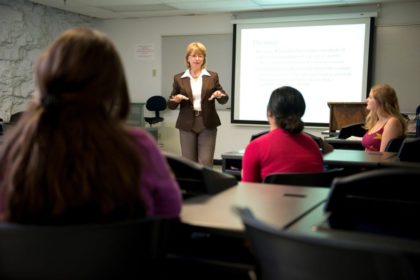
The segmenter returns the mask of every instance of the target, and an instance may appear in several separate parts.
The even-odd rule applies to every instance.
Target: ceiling
[[[335,6],[355,5],[385,3],[420,2],[420,0],[29,0],[32,2],[76,13],[92,17],[104,19],[112,19],[172,16],[195,15],[217,13],[234,13],[250,11],[263,11],[277,9],[301,8]]]

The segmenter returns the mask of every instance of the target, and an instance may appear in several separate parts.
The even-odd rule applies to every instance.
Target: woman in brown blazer
[[[174,76],[173,88],[168,101],[168,109],[175,109],[180,105],[180,109],[176,125],[180,132],[180,139],[182,156],[206,166],[212,167],[217,133],[217,128],[221,123],[215,105],[216,101],[222,104],[226,104],[229,98],[219,82],[218,73],[205,69],[207,49],[201,42],[192,42],[187,47],[185,60],[187,67],[185,71]]]

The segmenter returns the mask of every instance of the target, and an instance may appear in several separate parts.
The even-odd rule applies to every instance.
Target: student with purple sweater
[[[35,68],[35,76],[37,89],[27,109],[16,124],[6,132],[0,153],[0,213],[3,221],[28,224],[74,224],[111,222],[147,216],[177,217],[181,210],[181,195],[179,187],[165,159],[153,138],[143,129],[130,128],[125,125],[129,111],[130,103],[125,76],[120,58],[111,40],[101,32],[88,28],[76,28],[63,32],[40,57]]]

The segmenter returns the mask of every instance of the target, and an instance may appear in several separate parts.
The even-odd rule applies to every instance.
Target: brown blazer
[[[215,107],[215,100],[221,104],[225,104],[230,99],[219,83],[218,73],[209,70],[210,76],[204,75],[203,77],[201,101],[202,115],[204,126],[208,129],[213,129],[220,125],[221,123]],[[180,94],[186,96],[190,99],[181,101],[183,102],[178,103],[168,100],[167,104],[168,108],[174,110],[180,105],[180,110],[176,124],[176,128],[188,131],[192,128],[194,116],[193,101],[193,97],[189,77],[181,78],[184,72],[174,75],[173,89],[169,98],[175,95]],[[226,96],[222,97],[219,99],[208,100],[215,90],[221,90]]]

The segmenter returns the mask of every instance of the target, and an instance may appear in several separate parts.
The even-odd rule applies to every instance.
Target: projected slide
[[[287,85],[297,88],[304,95],[307,107],[303,119],[306,123],[325,124],[329,122],[329,113],[328,102],[355,102],[364,101],[366,97],[367,86],[369,42],[369,28],[370,19],[364,18],[356,21],[352,20],[329,22],[314,21],[309,23],[277,24],[247,24],[237,26],[235,67],[234,108],[233,121],[267,121],[266,110],[268,100],[271,93],[276,88]]]

